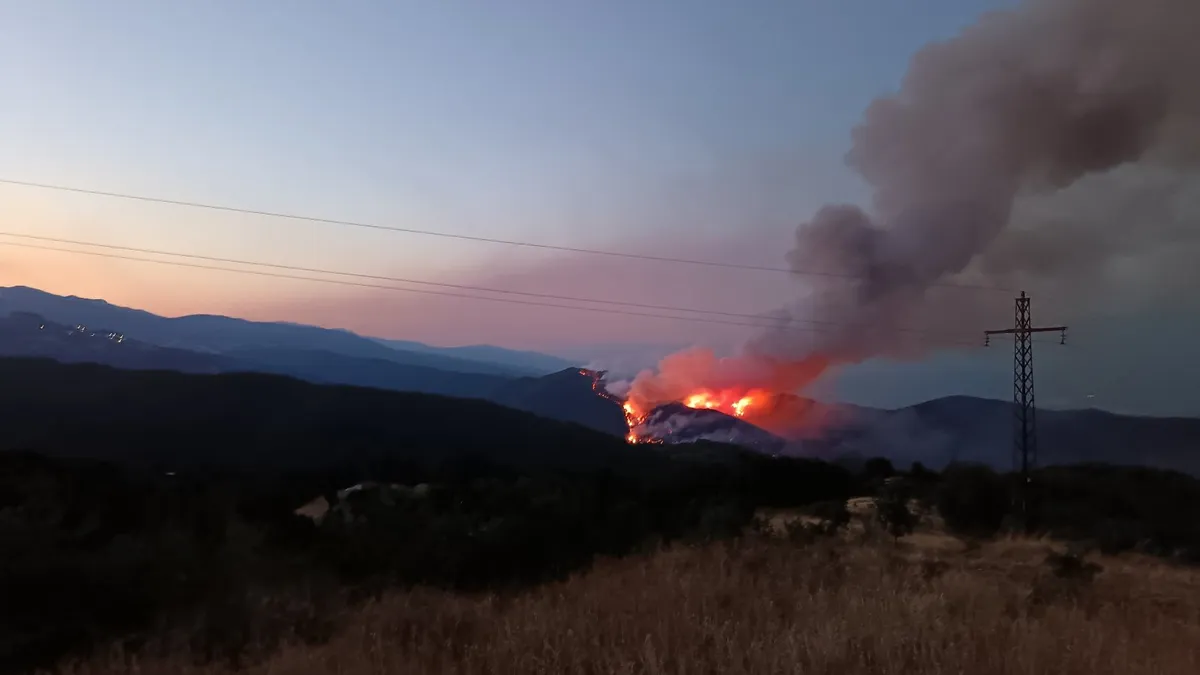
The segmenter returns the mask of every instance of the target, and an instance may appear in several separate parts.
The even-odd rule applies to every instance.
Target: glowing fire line
[[[624,401],[607,391],[604,386],[604,372],[581,369],[580,374],[592,379],[591,385],[594,392],[603,398],[621,404],[625,419],[629,432],[624,439],[629,443],[635,444],[649,441],[638,436],[635,430],[644,420],[644,416],[639,414],[628,401]]]
[[[726,391],[718,393],[702,391],[686,396],[681,402],[688,408],[716,410],[738,417],[744,417],[748,410],[765,397],[765,393],[756,391],[748,392],[740,392]]]
[[[740,418],[745,417],[748,411],[770,396],[766,392],[755,390],[747,391],[726,390],[721,392],[701,391],[685,396],[680,402],[688,408],[714,410]],[[632,444],[656,442],[655,439],[638,436],[637,429],[646,419],[647,411],[638,410],[630,401],[624,400],[607,391],[604,385],[604,372],[581,369],[579,373],[592,379],[591,385],[594,392],[601,397],[621,404],[628,431],[625,440]]]

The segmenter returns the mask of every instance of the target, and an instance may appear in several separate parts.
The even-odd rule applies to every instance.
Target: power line
[[[7,246],[156,264],[171,266],[293,280],[332,284],[345,286],[469,299],[542,307],[702,323],[751,327],[760,329],[775,328],[782,330],[821,333],[831,332],[830,328],[785,326],[722,320],[722,319],[655,314],[617,309],[575,306],[509,298],[499,298],[427,289],[416,289],[340,279],[333,279],[252,269],[243,269],[185,262],[178,260],[159,260],[98,251],[86,251],[7,241],[0,241],[0,246]],[[971,342],[952,340],[940,340],[940,344],[977,346]],[[788,323],[799,323],[799,320],[788,319]],[[259,263],[247,262],[239,264],[254,265]]]
[[[643,254],[539,243],[385,225],[356,221],[254,209],[93,189],[0,178],[1,184],[111,198],[192,208],[359,228],[396,233],[412,234],[528,248],[648,261],[745,270],[782,273],[797,275],[862,280],[862,276],[849,274],[785,268]],[[1008,292],[1012,289],[986,285],[945,283],[929,283],[930,287]]]
[[[602,304],[656,310],[695,313],[759,321],[773,321],[772,317],[760,315],[626,301],[611,300],[554,294],[510,290],[479,286],[430,281],[273,263],[176,252],[44,236],[0,231],[0,236],[57,243],[100,248],[151,255],[170,256],[201,261],[261,267],[314,274],[324,274],[376,281],[381,281],[528,297],[542,299]],[[792,318],[788,321],[809,325],[838,327],[844,324],[832,321],[808,320]],[[899,327],[891,329],[896,332],[929,335],[932,331]],[[755,324],[769,328],[771,324]]]
[[[584,307],[520,300],[508,298],[498,298],[439,291],[435,290],[406,288],[361,282],[281,273],[250,269],[242,269],[192,263],[175,260],[158,260],[97,251],[84,251],[13,242],[0,241],[1,245],[138,262],[143,262],[178,267],[243,274],[274,278],[325,283],[347,286],[490,301],[535,306],[628,315],[722,324],[767,327],[763,324],[754,324],[693,317],[680,317],[592,307]]]

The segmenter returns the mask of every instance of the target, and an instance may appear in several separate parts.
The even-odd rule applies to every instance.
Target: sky
[[[1014,4],[1005,0],[804,0],[746,5],[719,0],[570,3],[547,0],[509,2],[317,1],[8,0],[0,5],[0,178],[482,237],[780,267],[796,227],[825,202],[863,202],[868,192],[843,161],[853,128],[871,99],[896,89],[914,52],[931,41],[950,37],[987,11]],[[786,303],[803,281],[785,274],[621,259],[164,205],[0,184],[0,232],[507,290],[756,314]],[[256,276],[16,247],[12,242],[81,250],[89,247],[0,237],[0,285],[28,285],[173,315],[211,313],[347,328],[361,333],[447,345],[483,343],[575,354],[646,354],[692,343],[731,348],[748,335],[742,326],[543,307]],[[1004,355],[978,357],[974,380],[986,379],[988,393],[1007,394]],[[981,292],[1001,323],[1011,320],[1011,297]]]

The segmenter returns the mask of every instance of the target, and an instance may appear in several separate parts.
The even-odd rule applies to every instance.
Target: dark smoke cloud
[[[978,282],[1004,285],[1051,280],[1080,289],[1117,273],[1119,260],[1196,240],[1196,175],[1188,171],[1200,164],[1200,88],[1195,85],[1200,59],[1200,4],[1192,0],[1043,0],[985,17],[954,39],[926,47],[915,56],[898,94],[874,101],[856,131],[848,161],[873,187],[872,211],[853,206],[828,206],[800,228],[788,261],[798,270],[820,270],[861,277],[861,283],[823,282],[789,311],[798,319],[818,319],[845,326],[802,348],[852,360],[890,351],[895,343],[907,343],[894,327],[916,321],[929,330],[948,322],[974,334],[979,293],[929,287],[964,274]],[[752,343],[757,350],[795,355],[791,341],[776,332]]]
[[[1029,196],[1019,201],[1011,224],[977,261],[977,267],[988,276],[1014,286],[1042,288],[1041,303],[1055,313],[1068,313],[1074,308],[1091,309],[1100,302],[1118,306],[1146,307],[1167,299],[1173,305],[1192,301],[1188,292],[1200,286],[1200,273],[1195,262],[1200,246],[1200,174],[1145,164],[1128,164],[1108,172],[1085,177],[1073,185],[1054,194]]]
[[[1013,10],[989,14],[951,40],[930,45],[916,54],[897,94],[875,100],[856,129],[847,161],[873,188],[871,206],[829,205],[799,227],[788,261],[797,272],[819,271],[858,279],[801,275],[806,293],[782,313],[781,325],[745,345],[749,361],[853,363],[878,355],[912,352],[929,347],[921,331],[945,335],[947,342],[976,338],[984,323],[1011,317],[1011,295],[936,287],[946,281],[1053,289],[1058,302],[1038,305],[1047,310],[1080,304],[1097,287],[1127,286],[1130,301],[1144,301],[1196,281],[1193,259],[1200,213],[1200,85],[1200,3],[1195,0],[1032,0]],[[665,389],[662,374],[644,373],[633,389]],[[797,334],[797,324],[825,326],[821,333]],[[722,377],[737,369],[725,362]]]

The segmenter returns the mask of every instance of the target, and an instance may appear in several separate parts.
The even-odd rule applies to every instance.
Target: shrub
[[[978,537],[991,537],[999,530],[1010,508],[1009,492],[1003,479],[989,468],[977,465],[952,466],[944,472],[942,482],[936,494],[936,505],[948,529],[957,534]]]
[[[1045,563],[1051,570],[1055,576],[1064,579],[1076,580],[1090,582],[1103,568],[1096,563],[1084,560],[1082,556],[1076,552],[1069,551],[1061,554],[1053,552],[1047,555]]]
[[[1097,521],[1091,539],[1102,553],[1109,555],[1113,555],[1143,547],[1151,548],[1150,543],[1153,539],[1153,532],[1143,524],[1135,520],[1110,518]]]
[[[852,519],[845,500],[831,500],[818,503],[811,510],[812,515],[821,520],[817,527],[820,533],[832,535],[845,528]]]
[[[705,541],[735,537],[744,531],[753,519],[753,510],[735,501],[726,501],[703,507],[693,533],[693,537],[700,540]]]
[[[876,457],[868,460],[864,463],[862,470],[862,474],[865,480],[870,481],[877,481],[886,479],[896,475],[896,471],[891,461],[886,458],[880,457]]]

